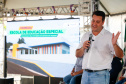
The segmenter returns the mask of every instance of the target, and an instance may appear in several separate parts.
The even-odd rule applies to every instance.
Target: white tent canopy
[[[13,9],[26,8],[40,7],[55,6],[61,6],[65,5],[78,4],[79,0],[4,0],[5,4],[5,8],[9,9]],[[103,10],[104,11],[109,15],[121,14],[126,13],[126,4],[125,6],[126,0],[99,0],[100,2],[100,10]]]

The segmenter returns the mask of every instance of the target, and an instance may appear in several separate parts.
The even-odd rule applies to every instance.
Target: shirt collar
[[[104,27],[99,34],[102,35],[104,35],[105,31]]]
[[[98,35],[104,35],[105,31],[104,27]],[[93,34],[91,31],[90,34]]]

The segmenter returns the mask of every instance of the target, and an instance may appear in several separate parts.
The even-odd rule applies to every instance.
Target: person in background
[[[124,68],[124,74],[123,74],[119,77],[119,81],[115,84],[126,84],[126,73]]]
[[[82,57],[83,55],[82,69],[84,70],[82,75],[81,84],[109,84],[110,75],[109,71],[111,68],[111,63],[114,55],[120,58],[124,57],[123,56],[123,52],[122,49],[118,46],[117,41],[119,36],[121,32],[119,32],[115,35],[106,30],[103,26],[103,25],[105,21],[105,13],[102,11],[94,11],[92,15],[91,27],[91,31],[88,32],[83,35],[80,43],[76,51],[76,57]]]
[[[126,84],[126,59],[123,61],[125,61],[124,64],[123,68],[124,68],[122,71],[122,73],[120,77],[119,76],[119,81],[115,83],[118,84]]]
[[[115,56],[114,55],[113,60],[111,64],[112,68],[110,71],[110,80],[109,84],[115,84],[117,80],[119,74],[123,67],[122,58],[119,58]]]
[[[75,65],[71,72],[71,74],[69,74],[63,78],[63,80],[65,83],[63,84],[76,84],[76,77],[80,76],[80,74],[81,76],[83,72],[82,65],[82,61],[83,57],[78,57],[76,61]]]

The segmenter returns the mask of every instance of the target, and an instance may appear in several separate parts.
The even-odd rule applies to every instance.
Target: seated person
[[[123,66],[121,61],[122,59],[123,58],[119,58],[114,56],[113,60],[111,64],[112,68],[110,71],[110,83],[108,84],[115,84],[119,73],[122,69]]]
[[[122,74],[119,78],[119,81],[115,84],[126,84],[126,69],[123,69]],[[126,66],[126,59],[125,62],[124,66]]]
[[[125,75],[120,76],[119,79],[119,81],[115,84],[126,84],[126,72],[125,71],[126,69],[123,70],[124,74]]]
[[[65,83],[66,84],[76,84],[76,77],[80,76],[81,74],[82,76],[83,71],[82,67],[82,63],[83,57],[78,57],[76,61],[75,65],[72,71],[71,70],[71,74],[69,74],[63,78],[63,80]]]

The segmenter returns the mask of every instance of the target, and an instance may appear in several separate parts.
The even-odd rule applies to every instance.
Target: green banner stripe
[[[21,35],[21,37],[57,37],[59,35],[57,34],[24,34],[26,35]]]

